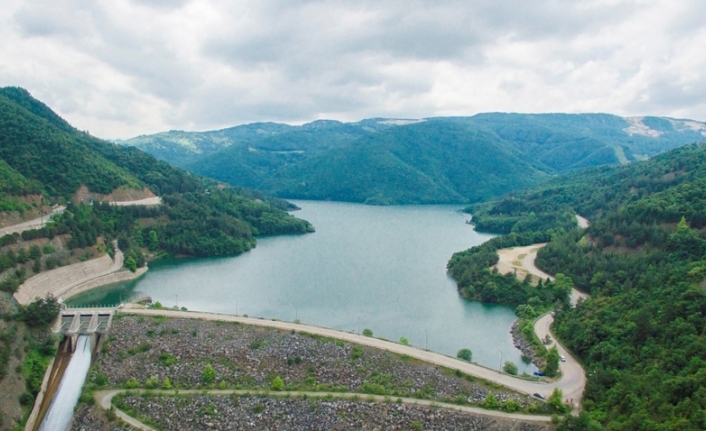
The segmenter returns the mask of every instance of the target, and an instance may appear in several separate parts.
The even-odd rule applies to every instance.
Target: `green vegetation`
[[[517,375],[518,373],[518,368],[516,364],[510,361],[506,361],[503,366],[503,372],[508,373],[506,374]]]
[[[367,328],[366,328],[364,329],[363,329],[362,333],[364,336],[371,337],[373,336],[373,331],[371,329]]]
[[[463,252],[455,253],[447,264],[448,273],[455,279],[462,294],[470,299],[513,306],[523,306],[517,309],[527,317],[534,317],[538,313],[559,304],[567,304],[573,283],[572,279],[558,273],[554,282],[548,281],[544,282],[540,280],[537,285],[532,284],[530,276],[520,282],[513,272],[502,276],[496,269],[489,269],[499,261],[497,250],[503,248],[528,245],[549,240],[551,235],[545,232],[529,232],[497,237]]]
[[[194,133],[175,131],[134,138],[122,143],[136,146],[160,158],[190,170],[236,185],[254,188],[281,196],[352,201],[374,204],[473,202],[533,184],[551,174],[562,173],[593,166],[624,163],[701,139],[698,132],[685,127],[683,122],[648,117],[643,120],[661,133],[658,138],[626,133],[630,124],[623,118],[601,114],[563,115],[481,114],[473,117],[433,118],[399,127],[382,119],[370,119],[355,123],[342,123],[335,121],[318,121],[300,126],[265,123],[250,124],[212,132]]]
[[[509,221],[518,215],[525,217],[531,209],[537,217],[579,213],[592,221],[586,230],[554,225],[548,245],[539,251],[536,265],[550,273],[563,273],[579,288],[592,294],[575,307],[557,306],[553,332],[584,364],[588,379],[583,402],[584,412],[578,417],[568,416],[557,425],[560,430],[678,429],[697,430],[706,428],[706,295],[703,288],[706,278],[706,161],[706,146],[692,145],[671,151],[648,161],[622,167],[596,169],[554,180],[542,186],[485,204],[485,211],[500,221],[504,220],[516,237],[535,233]],[[547,352],[545,373],[550,375],[558,369],[558,351]],[[548,403],[556,413],[565,413],[561,394],[553,394]],[[518,314],[534,315],[536,311],[527,313],[529,302],[517,308]],[[522,209],[512,214],[509,207]]]
[[[113,239],[119,239],[119,247],[125,254],[126,267],[133,271],[144,265],[145,257],[143,250],[179,255],[206,256],[238,254],[255,247],[255,236],[312,232],[311,225],[284,212],[294,206],[281,200],[243,189],[217,187],[213,181],[200,178],[173,167],[133,147],[118,146],[95,138],[75,129],[23,89],[9,87],[0,89],[0,205],[0,211],[25,211],[33,206],[22,200],[29,194],[41,194],[44,212],[48,203],[69,202],[64,213],[55,215],[46,228],[0,237],[0,247],[33,239],[69,235],[67,246],[71,249],[94,246],[100,236],[107,241],[109,254],[113,252],[110,243]],[[116,207],[97,202],[73,203],[69,201],[82,185],[94,193],[109,194],[119,189],[139,189],[148,188],[163,198],[163,204],[155,207]],[[0,270],[4,271],[32,259],[38,259],[37,250],[30,250],[29,255],[21,257],[0,253]],[[9,277],[4,277],[0,288],[12,292],[25,280],[27,268],[21,267]],[[51,256],[44,261],[47,269],[54,268],[58,262]],[[41,269],[41,263],[34,264],[31,269]],[[51,253],[51,246],[46,246],[44,252]]]
[[[61,307],[56,298],[48,294],[46,298],[40,298],[33,302],[23,309],[22,318],[29,327],[34,329],[47,330],[57,317]]]
[[[207,364],[204,369],[202,373],[202,379],[204,383],[209,384],[213,383],[215,380],[217,376],[217,374],[215,370],[211,365],[212,364]]]
[[[471,362],[472,358],[472,352],[470,349],[466,348],[461,348],[457,353],[457,358],[467,361],[467,362]]]

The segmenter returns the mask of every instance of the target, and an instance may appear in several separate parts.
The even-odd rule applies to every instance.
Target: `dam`
[[[41,431],[62,431],[70,429],[74,408],[81,394],[82,388],[94,357],[102,341],[102,337],[109,331],[115,309],[110,308],[100,309],[65,309],[61,311],[54,328],[52,332],[64,335],[64,340],[62,344],[64,355],[70,355],[68,365],[64,364],[65,368],[59,364],[55,364],[55,369],[51,370],[49,381],[47,385],[48,391],[42,398],[38,397],[28,425],[34,416],[34,426],[26,429],[37,429]],[[36,427],[37,423],[41,423],[40,427]]]

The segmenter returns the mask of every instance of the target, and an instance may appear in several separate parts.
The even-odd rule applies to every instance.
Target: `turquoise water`
[[[484,242],[492,236],[478,233],[465,222],[469,217],[454,206],[406,206],[380,207],[334,202],[294,201],[303,209],[293,214],[311,222],[317,228],[314,234],[262,238],[255,249],[238,257],[222,258],[165,260],[150,263],[150,270],[140,280],[106,287],[71,300],[72,304],[113,304],[130,295],[149,295],[166,306],[182,306],[195,310],[288,320],[351,331],[373,330],[374,335],[397,341],[403,335],[415,346],[424,347],[428,337],[428,348],[452,356],[461,348],[471,348],[475,362],[494,368],[500,367],[500,356],[517,364],[521,371],[532,371],[531,367],[521,363],[519,351],[514,348],[509,330],[515,319],[513,310],[507,307],[467,301],[460,297],[453,280],[448,277],[445,266],[452,254]]]

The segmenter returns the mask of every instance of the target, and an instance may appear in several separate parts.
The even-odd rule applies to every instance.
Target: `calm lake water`
[[[428,336],[428,349],[453,356],[462,348],[471,348],[474,362],[498,369],[501,359],[514,361],[522,371],[532,371],[532,367],[521,363],[521,353],[513,345],[509,330],[515,319],[513,310],[507,307],[471,302],[460,297],[454,282],[446,273],[446,263],[452,254],[488,240],[492,236],[477,233],[465,222],[469,217],[454,206],[404,206],[382,207],[333,202],[293,201],[303,209],[293,214],[310,222],[317,228],[314,234],[261,238],[255,249],[238,257],[166,260],[150,263],[150,270],[140,280],[105,287],[73,299],[70,304],[113,304],[130,295],[149,295],[166,306],[184,306],[191,310],[236,314],[293,321],[298,318],[301,322],[348,331],[372,329],[375,335],[397,341],[403,335],[415,346],[424,347]]]

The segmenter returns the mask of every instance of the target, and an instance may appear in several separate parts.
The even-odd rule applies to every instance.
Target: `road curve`
[[[560,388],[562,389],[565,401],[571,404],[575,410],[579,408],[583,392],[585,388],[586,382],[585,372],[579,363],[560,343],[556,342],[553,334],[551,334],[550,327],[554,320],[551,313],[547,313],[535,321],[534,328],[538,338],[543,339],[549,334],[552,341],[547,347],[556,346],[560,354],[564,356],[566,361],[560,363],[560,368],[562,373],[561,384]],[[522,269],[542,279],[554,280],[554,277],[538,269],[535,265],[535,261],[538,250],[545,246],[546,242],[525,247],[517,247],[513,248],[513,252],[516,256],[519,251],[526,256],[520,261]],[[570,298],[572,306],[576,305],[579,299],[586,299],[588,295],[573,288],[571,294]],[[497,250],[500,256],[509,254],[508,252],[500,253],[504,250]]]
[[[50,219],[51,215],[63,212],[66,206],[60,206],[52,210],[52,214],[48,214],[36,219],[9,226],[4,227],[0,229],[0,236],[2,236],[13,233],[21,233],[27,230],[35,229],[39,229],[45,226]]]
[[[583,387],[577,386],[576,379],[567,379],[563,377],[557,381],[551,382],[528,380],[513,376],[476,364],[449,357],[438,353],[375,338],[323,327],[273,320],[269,320],[213,313],[199,312],[190,312],[162,309],[147,309],[119,308],[118,312],[122,313],[181,318],[190,318],[241,323],[246,324],[280,329],[301,331],[372,347],[403,355],[413,357],[437,365],[460,371],[498,384],[519,392],[531,395],[538,392],[547,398],[553,392],[554,388],[560,388],[565,393],[583,392]]]
[[[17,224],[0,228],[0,236],[1,236],[13,233],[21,233],[27,230],[35,229],[39,229],[45,226],[50,219],[51,215],[63,212],[66,207],[64,206],[59,206],[53,210],[51,214],[46,215],[36,219],[27,221]],[[124,201],[110,202],[110,205],[121,206],[141,205],[144,206],[152,206],[161,204],[161,197],[154,197],[130,201]]]
[[[309,398],[322,398],[351,399],[357,397],[366,401],[371,400],[378,402],[390,402],[390,397],[380,396],[373,396],[368,394],[291,391],[277,392],[229,389],[223,390],[201,390],[149,390],[150,393],[165,395],[198,395],[205,394],[217,396],[224,396],[233,394],[242,395],[263,395],[273,397],[298,397],[305,396]],[[488,410],[476,407],[454,405],[436,401],[412,398],[399,398],[402,403],[410,405],[431,406],[483,416],[531,422],[551,422],[551,416],[507,413],[502,411]],[[141,394],[148,391],[144,390],[111,389],[94,392],[94,399],[104,409],[110,409],[113,397],[121,393],[129,392],[137,394]],[[115,407],[116,415],[138,429],[145,431],[155,431],[154,429],[138,421]]]
[[[579,215],[576,215],[577,223],[579,227],[579,228],[583,229],[588,228],[590,224],[588,220],[585,218]]]
[[[562,381],[566,383],[562,389],[565,401],[575,409],[580,408],[580,403],[586,383],[585,372],[579,363],[560,343],[556,342],[553,334],[551,334],[550,327],[554,320],[551,313],[547,313],[535,321],[534,327],[535,331],[540,339],[544,339],[549,334],[551,338],[551,342],[546,346],[549,348],[556,346],[560,354],[566,358],[566,362],[560,362],[560,367],[562,374]]]

